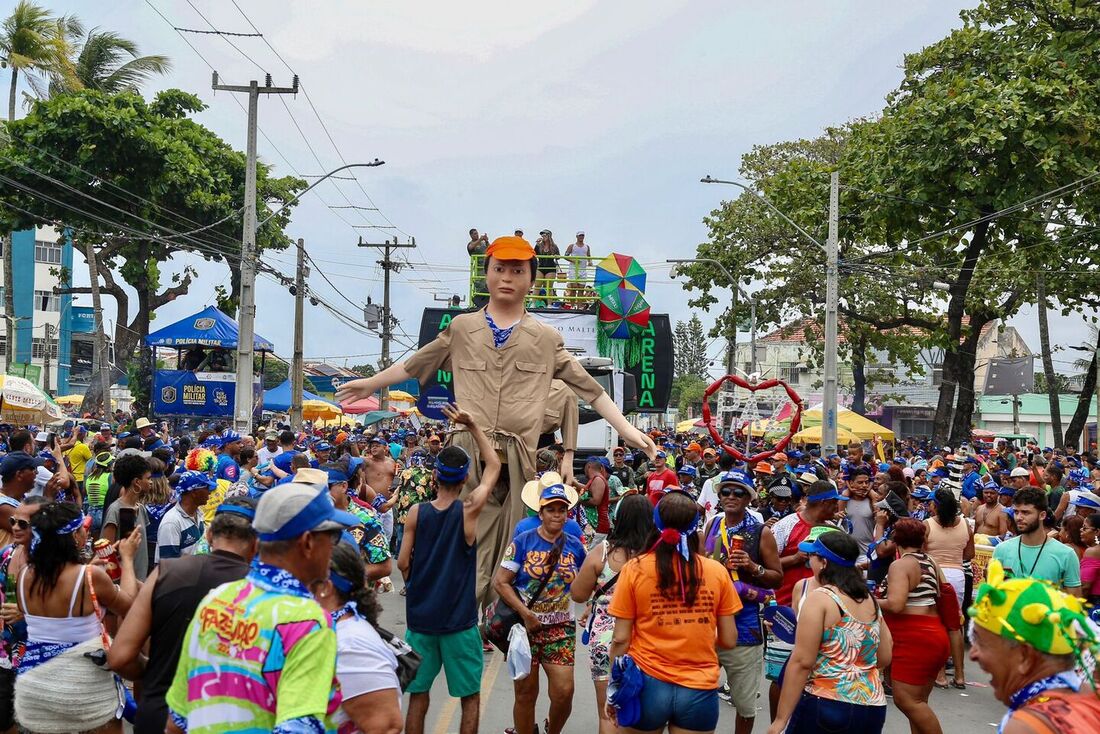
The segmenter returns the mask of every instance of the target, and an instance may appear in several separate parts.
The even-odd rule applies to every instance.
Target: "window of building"
[[[32,359],[44,360],[45,350],[45,338],[34,338],[32,341]],[[56,339],[50,339],[50,358],[56,360],[58,356],[58,343]]]
[[[41,263],[59,265],[62,261],[62,249],[60,245],[46,241],[35,240],[35,261]]]
[[[941,385],[943,381],[943,369],[942,364],[933,366],[932,371],[932,386],[937,387]]]
[[[796,362],[784,362],[780,364],[779,373],[779,379],[790,384],[795,384],[799,382],[799,377],[805,369]]]
[[[901,418],[900,423],[900,436],[905,437],[931,437],[934,431],[934,420],[913,418]]]
[[[37,310],[51,312],[59,312],[60,308],[60,300],[59,296],[51,291],[34,290],[34,309]]]

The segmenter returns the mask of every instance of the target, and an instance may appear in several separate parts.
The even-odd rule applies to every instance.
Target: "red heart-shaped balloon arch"
[[[710,385],[704,393],[702,411],[702,419],[715,443],[721,445],[722,449],[739,461],[753,463],[769,458],[784,449],[799,430],[803,408],[803,401],[796,391],[782,380],[772,379],[757,383],[751,383],[737,375],[727,375],[720,378]],[[724,442],[720,433],[713,423],[709,405],[709,397],[728,381],[739,387],[754,392],[782,386],[797,409],[792,417],[787,434],[772,449],[751,455],[746,455],[735,447]]]

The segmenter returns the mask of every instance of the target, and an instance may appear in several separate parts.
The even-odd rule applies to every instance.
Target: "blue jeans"
[[[886,706],[871,706],[826,699],[804,692],[787,726],[786,734],[830,734],[849,731],[864,734],[881,734],[886,718]]]
[[[642,672],[644,682],[641,694],[641,717],[631,728],[642,730],[663,730],[667,724],[693,731],[711,731],[716,728],[719,716],[717,689],[703,690],[693,689],[659,680]]]
[[[92,506],[86,500],[83,504],[83,510],[85,515],[89,515],[93,518],[90,530],[93,536],[98,537],[99,533],[102,528],[102,524],[104,509],[102,506]]]

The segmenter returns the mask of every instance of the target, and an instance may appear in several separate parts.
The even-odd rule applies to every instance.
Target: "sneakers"
[[[718,689],[717,694],[721,700],[732,706],[733,702],[729,684],[725,683]]]

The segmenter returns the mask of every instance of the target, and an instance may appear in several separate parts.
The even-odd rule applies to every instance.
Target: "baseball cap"
[[[847,501],[850,499],[840,494],[836,486],[834,484],[828,491],[815,494],[808,493],[805,495],[807,503],[825,501],[835,499],[841,501]]]
[[[764,461],[760,461],[755,465],[754,471],[760,474],[774,475],[774,468],[768,462]]]
[[[773,461],[777,461],[785,463],[788,461],[788,455],[783,452],[778,452],[771,457]]]
[[[915,499],[923,501],[932,498],[933,494],[930,489],[920,487],[916,487],[911,491],[910,496]]]
[[[540,495],[539,505],[541,508],[559,501],[571,507],[574,502],[570,496],[568,496],[565,486],[561,484],[555,484],[543,489]]]
[[[278,432],[272,430],[265,433],[265,440],[278,440],[279,436]]]
[[[697,442],[692,442],[687,445],[687,450],[692,451],[701,452],[703,447]]]
[[[486,257],[493,257],[499,260],[529,260],[536,256],[533,248],[523,237],[509,236],[503,236],[497,238],[490,244],[485,253]]]
[[[7,480],[13,477],[15,473],[21,470],[31,468],[36,468],[42,465],[42,461],[24,452],[17,451],[7,454],[0,463],[0,479]]]
[[[692,477],[693,479],[697,477],[698,473],[695,467],[690,465],[685,465],[679,468],[678,468],[676,473],[679,475],[684,475]]]
[[[328,490],[328,472],[316,469],[300,469],[291,482],[274,487],[263,494],[257,505],[256,516],[253,524],[261,541],[274,541],[291,539],[308,532],[313,532],[342,529],[359,525],[360,521],[356,516],[336,509]]]
[[[712,456],[717,456],[717,451],[713,448],[709,448],[704,449],[702,453],[703,457]]]
[[[313,451],[330,451],[332,448],[331,444],[325,441],[321,441],[313,446]]]
[[[667,454],[666,452],[662,450],[658,450],[655,454],[656,458],[663,458],[661,459],[667,458]]]
[[[1027,478],[1030,476],[1030,472],[1025,468],[1021,467],[1017,467],[1012,469],[1009,475],[1010,478],[1020,478],[1018,477]]]
[[[242,440],[240,434],[231,429],[225,429],[220,436],[220,445],[223,446]]]
[[[585,234],[586,233],[582,230],[578,230],[576,233],[576,236],[584,236]]]
[[[204,472],[194,470],[190,470],[181,474],[175,488],[180,493],[185,493],[200,488],[214,489],[217,486],[216,481]]]
[[[349,481],[348,475],[341,469],[337,468],[327,469],[328,483],[330,485]]]
[[[742,469],[732,469],[720,475],[717,487],[729,485],[736,485],[748,490],[752,498],[756,498],[756,492],[754,482],[750,474]]]

